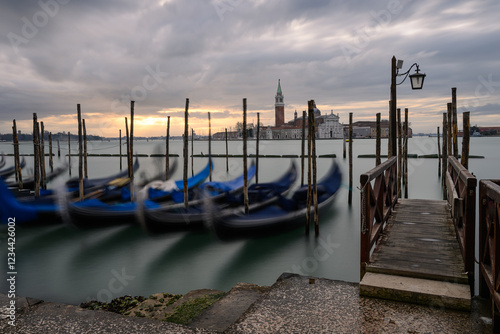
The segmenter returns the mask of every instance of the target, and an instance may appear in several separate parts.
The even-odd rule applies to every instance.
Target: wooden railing
[[[460,248],[464,263],[464,269],[468,276],[472,293],[474,290],[474,275],[475,269],[474,265],[475,243],[475,208],[477,180],[454,156],[448,157],[448,163],[445,182],[446,182],[447,198],[451,208],[451,213],[457,238]]]
[[[397,157],[394,156],[384,162],[366,173],[360,175],[361,191],[361,250],[360,259],[361,263],[360,274],[361,278],[364,276],[367,264],[370,258],[370,252],[377,241],[384,228],[387,221],[398,199],[397,180]]]
[[[492,296],[492,315],[495,332],[499,331],[500,327],[500,318],[499,314],[500,310],[500,180],[481,180],[479,187],[479,269],[480,277],[479,292],[482,297]]]

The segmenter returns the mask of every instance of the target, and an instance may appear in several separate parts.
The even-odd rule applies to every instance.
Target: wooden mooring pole
[[[122,170],[122,136],[121,129],[119,129],[119,154],[120,166],[120,170]]]
[[[192,176],[194,176],[194,130],[195,129],[191,128],[191,162],[192,172]]]
[[[463,112],[463,129],[462,150],[461,163],[467,170],[468,168],[469,151],[470,137],[470,112]]]
[[[169,146],[170,128],[170,116],[168,116],[167,119],[166,139],[166,154],[165,167],[166,165],[165,174],[165,180],[167,180],[170,178],[169,171]]]
[[[248,185],[247,174],[248,176],[247,167],[247,99],[243,97],[243,165],[244,187],[244,202],[245,214],[249,214],[249,204],[248,189]]]
[[[452,103],[447,103],[447,151],[448,155],[453,155],[452,151],[453,147],[452,136],[453,129],[452,128],[453,124],[452,123]]]
[[[211,162],[212,157],[211,144],[211,115],[209,111],[208,113],[209,131],[208,139],[209,159]],[[212,166],[210,162],[209,166],[209,180],[211,183],[212,179]]]
[[[319,211],[318,207],[317,186],[317,175],[316,152],[316,146],[315,139],[316,135],[315,116],[313,111],[312,113],[311,132],[312,158],[313,176],[312,174],[313,188],[313,197],[314,211],[315,233],[315,237],[319,236]],[[312,105],[314,110],[315,103],[314,100],[311,100]]]
[[[70,177],[71,175],[71,144],[71,134],[72,133],[68,132],[68,158],[69,172]]]
[[[49,166],[51,170],[52,173],[53,171],[53,153],[52,138],[52,134],[53,133],[49,132]]]
[[[458,142],[457,135],[458,137],[457,116],[457,95],[456,97],[457,88],[453,86],[452,91],[452,127],[453,133],[452,131],[453,141],[453,156],[458,159]]]
[[[84,173],[84,177],[87,178],[88,178],[88,174],[87,155],[87,139],[86,128],[85,119],[82,119],[83,135],[83,155]]]
[[[225,128],[225,140],[226,156],[226,172],[230,171],[229,170],[228,157],[228,137],[227,128]]]
[[[260,114],[258,111],[257,116],[257,127],[256,146],[256,163],[255,182],[258,183],[259,165],[259,153],[260,135]]]
[[[402,150],[402,130],[401,113],[401,109],[397,107],[397,130],[396,135],[398,139],[398,148],[397,152],[398,160],[398,180],[397,184],[398,194],[398,198],[402,198],[402,157],[403,159]]]
[[[40,157],[41,177],[41,185],[42,189],[46,189],[46,175],[45,156],[44,135],[44,125],[43,120],[41,123],[40,121],[40,126],[41,138],[39,142],[40,144]]]
[[[185,119],[184,138],[183,153],[183,160],[184,164],[183,169],[183,181],[184,201],[184,205],[187,210],[188,206],[188,184],[187,180],[188,166],[188,139],[189,135],[188,118],[189,102],[189,98],[186,98],[185,107],[185,111],[184,115]]]
[[[376,116],[376,166],[380,165],[381,163],[381,113],[377,113]]]
[[[14,118],[13,123],[13,131],[14,153],[14,157],[16,173],[15,173],[18,184],[19,189],[23,189],[22,175],[21,170],[20,161],[19,140],[17,130],[16,120]]]
[[[132,176],[131,175],[130,166],[129,160],[130,162],[130,151],[129,138],[130,140],[129,134],[128,121],[127,117],[125,117],[125,121],[126,139],[126,147],[127,159],[127,163],[128,177]]]
[[[40,179],[39,156],[39,145],[38,140],[39,134],[38,127],[37,114],[33,112],[33,134],[34,156],[34,175],[35,187],[34,191],[35,197],[39,197],[40,195]]]
[[[352,147],[353,127],[352,123],[353,117],[353,112],[349,113],[349,184],[348,203],[350,207],[352,203],[352,198],[353,178],[353,159],[352,154],[353,156]]]
[[[344,126],[343,129],[343,159],[346,159],[346,132]]]
[[[308,183],[307,200],[306,223],[306,235],[309,235],[310,231],[311,210],[312,196],[312,138],[312,133],[311,129],[312,119],[312,115],[314,111],[314,107],[310,101],[308,101],[308,151]]]
[[[442,160],[441,154],[440,137],[440,127],[437,127],[437,139],[438,157],[438,176],[441,176],[441,158]]]
[[[131,101],[130,110],[130,157],[129,161],[130,179],[130,191],[131,201],[135,201],[134,180],[133,157],[133,143],[134,137],[133,133],[134,127],[134,109],[135,101]]]
[[[443,196],[443,200],[447,200],[446,183],[447,160],[448,156],[448,128],[447,113],[443,113],[443,143],[442,170],[442,182]]]
[[[305,185],[304,184],[304,172],[305,166],[304,168],[305,150],[306,128],[306,112],[307,111],[303,110],[302,123],[302,129],[301,148],[301,186]]]
[[[405,189],[405,198],[408,198],[408,108],[405,108],[405,122],[403,132],[404,141],[403,146],[403,181]]]
[[[79,198],[81,202],[83,199],[84,194],[83,183],[83,148],[82,127],[81,108],[80,104],[77,104],[77,108],[78,128],[78,157],[79,165],[78,163],[79,185]]]

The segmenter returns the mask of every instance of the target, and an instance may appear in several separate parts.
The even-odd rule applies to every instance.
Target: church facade
[[[285,124],[284,109],[284,97],[279,79],[277,91],[275,97],[275,125],[262,129],[260,135],[261,139],[300,139],[302,136],[302,126],[303,122],[306,121],[305,135],[308,136],[307,122],[307,118],[304,120],[304,111],[302,116],[298,117],[297,110],[294,114],[294,119],[286,123]],[[343,126],[340,122],[339,114],[335,115],[332,110],[330,114],[322,115],[320,110],[315,105],[314,109],[316,128],[316,138],[321,139],[338,139],[343,138]]]

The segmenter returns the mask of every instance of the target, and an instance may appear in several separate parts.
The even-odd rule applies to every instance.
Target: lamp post
[[[409,70],[401,74],[398,73],[403,64],[403,60],[396,60],[395,56],[393,56],[391,62],[391,72],[390,113],[390,126],[389,130],[390,144],[390,149],[388,153],[389,157],[395,156],[397,154],[396,143],[396,110],[397,106],[396,87],[397,85],[401,85],[407,78],[408,76],[410,77],[412,89],[416,90],[418,89],[422,89],[424,80],[426,75],[424,73],[420,73],[419,66],[416,62],[411,66]],[[398,84],[396,80],[398,76],[404,76],[403,80]],[[416,73],[410,75],[409,73],[414,66],[416,66]]]

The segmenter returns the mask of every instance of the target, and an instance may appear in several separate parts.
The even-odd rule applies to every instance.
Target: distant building
[[[353,123],[353,136],[357,138],[376,138],[376,121],[358,121]],[[389,121],[385,120],[381,120],[380,126],[381,128],[381,138],[389,138]],[[412,136],[412,130],[409,126],[408,131],[408,137],[411,138]],[[348,125],[344,125],[346,133],[347,134],[349,129]]]
[[[284,107],[284,97],[281,86],[280,80],[278,80],[278,85],[275,97],[275,126],[268,125],[262,128],[259,135],[260,139],[302,139],[302,126],[305,121],[305,137],[308,137],[307,120],[307,115],[305,120],[303,116],[299,117],[296,110],[294,113],[294,119],[285,124]],[[325,139],[339,139],[343,138],[343,126],[339,121],[339,114],[335,115],[332,110],[330,114],[325,115],[321,115],[321,111],[314,104],[314,110],[316,130],[316,138]],[[229,139],[241,138],[241,131],[235,131],[227,134]],[[213,135],[213,139],[225,139],[225,132],[220,132]],[[256,131],[252,131],[248,137],[255,137]]]

